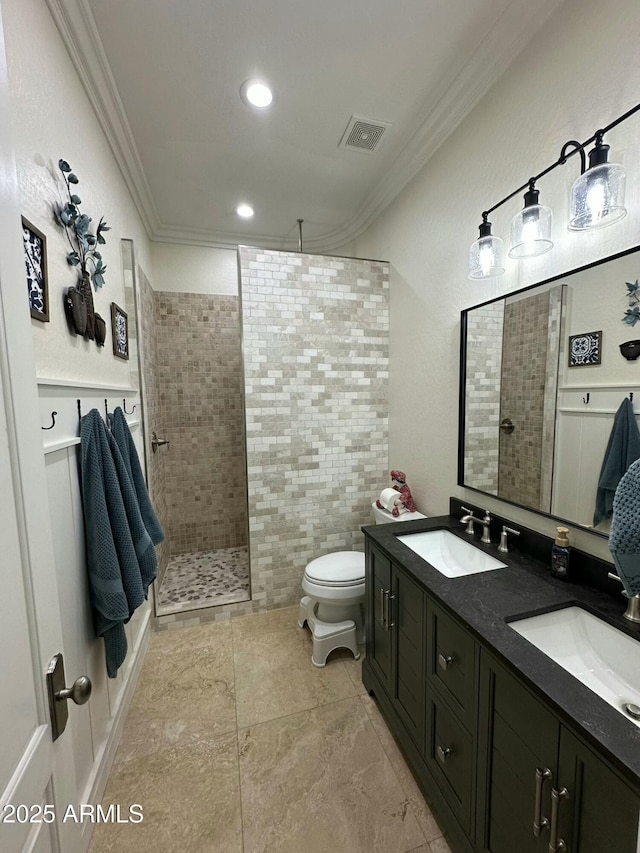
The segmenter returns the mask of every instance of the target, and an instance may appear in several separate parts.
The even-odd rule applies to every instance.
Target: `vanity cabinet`
[[[366,689],[375,695],[389,725],[435,809],[455,853],[639,853],[640,787],[620,774],[595,745],[591,746],[518,676],[517,670],[497,658],[492,647],[442,606],[441,601],[407,569],[393,560],[366,536],[366,616],[367,648],[362,677]]]
[[[640,799],[622,778],[580,740],[535,696],[483,649],[480,668],[480,692],[477,818],[477,847],[484,853],[536,853],[562,851],[573,853],[636,853]]]
[[[367,557],[368,574],[367,595],[368,628],[367,641],[367,655],[371,666],[393,703],[395,710],[420,752],[424,750],[424,713],[425,598],[422,588],[401,569],[392,564],[378,549],[370,547]]]

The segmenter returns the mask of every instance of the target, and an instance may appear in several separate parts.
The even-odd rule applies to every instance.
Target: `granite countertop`
[[[640,726],[625,717],[510,627],[508,621],[541,612],[578,604],[640,642],[640,626],[623,619],[625,600],[622,594],[615,597],[583,585],[559,580],[551,576],[549,566],[515,550],[500,555],[495,545],[481,545],[479,532],[472,537],[466,535],[459,520],[450,515],[425,519],[364,527],[363,532],[394,562],[403,568],[428,590],[436,602],[452,613],[501,660],[517,670],[527,684],[544,697],[557,714],[599,749],[629,779],[637,785],[640,781]],[[445,528],[507,564],[507,568],[456,578],[447,578],[397,539],[397,534],[415,533],[440,528]]]

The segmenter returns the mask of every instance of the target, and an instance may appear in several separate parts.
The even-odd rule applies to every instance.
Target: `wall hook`
[[[128,415],[132,415],[134,412],[137,404],[134,404],[132,408],[131,412],[128,412],[126,408],[126,398],[123,398],[123,409],[124,413]]]
[[[49,430],[54,428],[56,423],[56,417],[58,413],[57,411],[52,411],[51,414],[52,422],[50,426],[46,427],[41,427],[42,430]]]
[[[591,393],[587,392],[586,397],[583,397],[583,402],[584,404],[588,404],[590,400],[590,394]]]
[[[634,396],[634,392],[630,392],[629,397],[629,399],[632,403]]]
[[[105,415],[105,420],[108,425],[109,420],[108,409],[108,402],[107,398],[104,399]]]
[[[78,397],[77,402],[77,406],[78,416],[80,420],[82,417],[82,412],[81,401]]]

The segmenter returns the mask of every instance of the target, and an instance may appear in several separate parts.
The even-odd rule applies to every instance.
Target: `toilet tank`
[[[414,520],[426,518],[426,516],[419,512],[409,512],[401,513],[398,517],[394,517],[389,511],[377,507],[375,500],[372,504],[372,511],[375,523],[376,524],[389,523],[393,522]]]

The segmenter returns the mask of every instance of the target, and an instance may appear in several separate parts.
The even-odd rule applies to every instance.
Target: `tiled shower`
[[[330,551],[362,548],[361,526],[370,522],[370,502],[387,482],[388,265],[377,262],[240,248],[240,296],[152,291],[145,279],[139,280],[145,341],[144,364],[147,429],[172,442],[149,456],[149,482],[168,537],[157,585],[156,610],[162,628],[183,619],[205,621],[292,604],[299,600],[301,575],[308,560]]]

